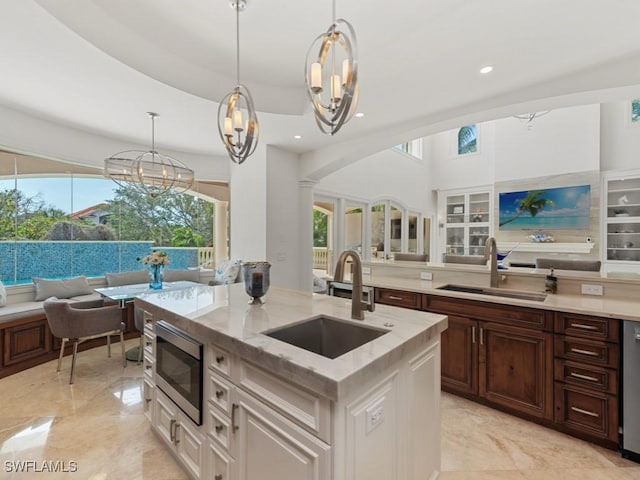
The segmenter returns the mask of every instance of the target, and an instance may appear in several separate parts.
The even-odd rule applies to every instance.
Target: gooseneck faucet
[[[352,269],[352,311],[351,315],[352,319],[360,320],[364,320],[364,310],[370,308],[369,304],[362,301],[362,267],[359,255],[354,250],[345,250],[340,255],[337,261],[334,276],[334,281],[343,283],[345,266],[348,258],[351,258],[353,262]]]
[[[494,237],[489,237],[485,244],[484,251],[484,255],[485,263],[490,257],[491,261],[490,287],[494,288],[498,288],[500,283],[500,277],[498,273],[497,256],[497,248],[496,241]]]

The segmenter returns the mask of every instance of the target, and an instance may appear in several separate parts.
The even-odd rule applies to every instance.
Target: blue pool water
[[[7,285],[31,283],[33,277],[50,278],[65,278],[83,275],[90,277],[104,276],[108,272],[124,272],[144,268],[137,259],[149,254],[153,249],[153,242],[105,242],[69,241],[26,241],[22,242],[0,242],[0,280]],[[198,248],[161,247],[156,249],[167,252],[171,262],[170,269],[184,269],[198,266]]]

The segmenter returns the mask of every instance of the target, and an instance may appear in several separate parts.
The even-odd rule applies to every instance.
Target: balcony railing
[[[214,247],[199,247],[198,250],[198,266],[205,268],[214,268],[215,266]]]
[[[325,270],[327,273],[331,273],[332,267],[332,261],[333,251],[325,247],[313,247],[313,269]]]

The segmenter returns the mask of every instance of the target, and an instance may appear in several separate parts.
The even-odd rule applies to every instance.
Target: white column
[[[217,201],[214,205],[214,249],[216,266],[220,260],[228,259],[229,254],[227,241],[228,235],[228,223],[227,219],[228,207],[228,202],[224,201]]]

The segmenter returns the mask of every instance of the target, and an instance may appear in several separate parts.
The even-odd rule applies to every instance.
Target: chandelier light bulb
[[[354,30],[350,23],[343,19],[335,19],[335,0],[333,6],[333,23],[326,32],[318,36],[312,43],[307,53],[305,68],[305,79],[307,86],[307,91],[312,104],[316,123],[322,132],[329,135],[333,135],[339,131],[342,126],[352,118],[356,110],[358,98],[358,78],[357,41]],[[329,92],[326,97],[321,96],[325,92]]]

